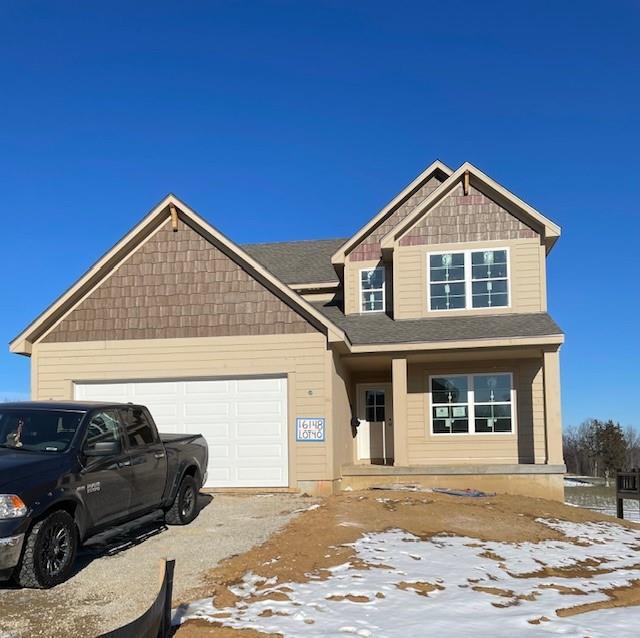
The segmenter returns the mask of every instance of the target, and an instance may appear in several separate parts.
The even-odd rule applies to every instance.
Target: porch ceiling
[[[543,348],[533,346],[524,348],[507,347],[444,351],[428,351],[424,352],[416,351],[408,353],[392,352],[381,354],[374,353],[352,354],[343,356],[342,361],[349,370],[355,372],[387,371],[391,374],[392,359],[400,357],[406,358],[408,363],[440,363],[478,361],[488,361],[530,359],[541,359],[543,355]]]

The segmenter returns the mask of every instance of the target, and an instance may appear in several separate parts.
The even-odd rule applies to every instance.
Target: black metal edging
[[[99,636],[96,638],[169,638],[171,631],[171,616],[173,581],[175,565],[175,560],[162,560],[161,565],[161,585],[157,596],[150,608],[138,618],[124,626]]]
[[[619,519],[624,519],[624,499],[640,501],[640,467],[630,471],[616,471],[616,514]]]

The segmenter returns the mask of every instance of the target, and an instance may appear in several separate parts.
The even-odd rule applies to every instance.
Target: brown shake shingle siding
[[[380,242],[382,238],[410,214],[415,208],[420,203],[438,187],[442,184],[442,180],[434,176],[429,179],[425,184],[410,195],[408,199],[387,217],[384,221],[371,231],[349,254],[349,258],[354,261],[360,261],[373,260],[381,258]]]
[[[470,187],[468,196],[464,195],[462,185],[458,185],[444,200],[421,218],[400,240],[400,246],[431,244],[456,243],[479,241],[523,239],[536,238],[537,232],[514,216],[508,211],[475,188]]]
[[[314,327],[238,264],[187,225],[180,224],[178,233],[174,233],[168,221],[160,230],[133,253],[44,338],[44,342],[67,342],[108,340],[284,334],[314,332]]]

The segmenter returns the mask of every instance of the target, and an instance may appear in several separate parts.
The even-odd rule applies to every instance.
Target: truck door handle
[[[154,453],[154,458],[156,459],[160,459],[165,457],[165,454],[163,453]]]

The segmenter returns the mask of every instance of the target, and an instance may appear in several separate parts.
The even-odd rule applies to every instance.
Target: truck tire
[[[39,521],[33,526],[26,538],[21,561],[15,579],[20,586],[30,588],[47,589],[64,582],[70,575],[74,565],[78,546],[78,538],[73,518],[66,511],[58,510]]]
[[[186,525],[193,521],[197,515],[197,504],[198,488],[196,482],[193,477],[187,475],[183,477],[172,506],[165,512],[165,519],[167,524],[172,525]]]

